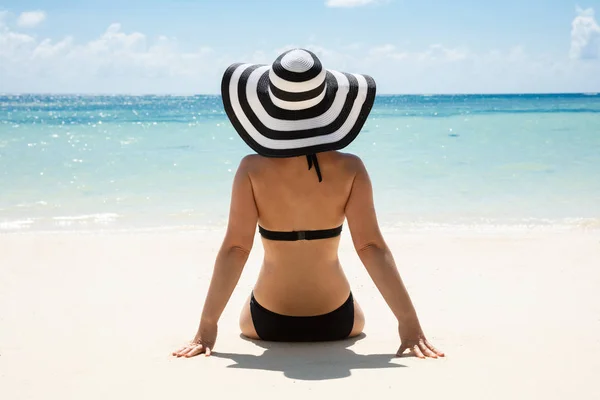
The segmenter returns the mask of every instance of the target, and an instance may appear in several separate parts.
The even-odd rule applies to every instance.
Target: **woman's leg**
[[[250,300],[251,296],[249,296],[242,309],[239,322],[240,327],[242,335],[246,337],[251,339],[260,340],[260,339],[255,329],[250,309]]]
[[[360,335],[363,331],[365,323],[365,319],[364,314],[360,306],[356,300],[354,300],[354,320],[353,327],[348,337],[354,337]]]

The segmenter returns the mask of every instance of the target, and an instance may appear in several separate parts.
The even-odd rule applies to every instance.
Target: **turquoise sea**
[[[219,96],[96,96],[0,95],[0,232],[56,230],[187,228],[222,227],[226,223],[232,177],[240,158],[251,151],[236,134],[225,115]],[[578,224],[584,226],[600,226],[600,95],[590,94],[540,95],[379,96],[361,135],[345,150],[362,156],[372,177],[380,222],[385,227],[488,224],[519,225]]]

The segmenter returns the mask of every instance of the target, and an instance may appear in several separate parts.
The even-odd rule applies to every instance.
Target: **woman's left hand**
[[[401,345],[395,355],[402,357],[407,349],[417,357],[423,359],[428,357],[433,358],[444,357],[445,355],[443,352],[435,348],[426,338],[421,328],[418,323],[414,324],[399,324],[399,332],[401,340]]]
[[[189,358],[201,354],[205,354],[205,356],[210,356],[215,344],[217,336],[218,328],[216,323],[207,323],[203,321],[200,325],[200,327],[194,339],[189,343],[180,349],[172,353],[172,356]]]
[[[196,356],[200,354],[204,354],[207,356],[211,356],[211,351],[210,347],[198,342],[192,341],[186,345],[176,351],[172,353],[172,355],[179,358],[182,357],[188,358]]]

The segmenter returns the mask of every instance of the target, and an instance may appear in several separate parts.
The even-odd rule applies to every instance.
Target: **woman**
[[[378,226],[373,203],[372,188],[367,171],[358,157],[336,151],[346,146],[357,136],[371,110],[375,96],[375,83],[370,76],[343,73],[324,69],[316,56],[308,50],[294,49],[283,54],[270,66],[235,64],[226,69],[222,83],[222,95],[226,112],[237,132],[258,155],[246,156],[241,162],[234,178],[228,228],[216,260],[198,331],[193,341],[172,354],[178,357],[192,357],[203,353],[209,356],[216,341],[218,321],[237,283],[252,247],[257,225],[264,244],[264,260],[257,282],[241,313],[240,326],[243,335],[249,338],[276,341],[317,341],[338,340],[359,335],[364,328],[364,315],[352,292],[340,265],[337,252],[344,220],[348,223],[354,246],[362,262],[397,319],[401,343],[398,356],[409,350],[420,358],[444,356],[425,339],[414,308]]]

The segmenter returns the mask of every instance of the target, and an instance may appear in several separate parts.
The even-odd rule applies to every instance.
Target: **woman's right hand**
[[[405,321],[399,323],[399,332],[401,341],[401,345],[396,355],[402,357],[405,351],[409,350],[417,357],[423,359],[428,357],[432,358],[445,357],[445,354],[429,343],[424,334],[416,317],[409,322]]]
[[[182,357],[188,358],[196,356],[200,354],[205,354],[206,356],[210,356],[215,344],[218,330],[218,327],[216,323],[211,323],[201,322],[200,327],[193,341],[171,354],[179,358]]]

